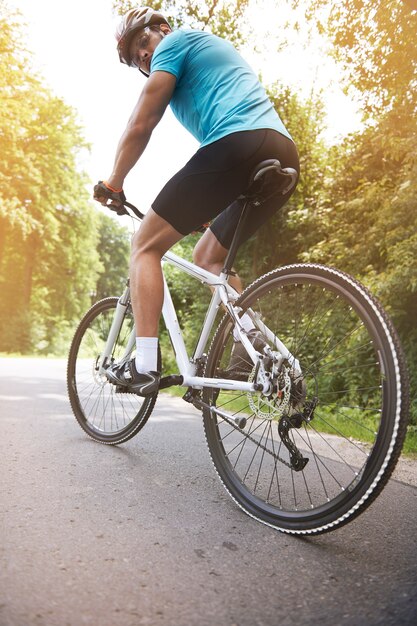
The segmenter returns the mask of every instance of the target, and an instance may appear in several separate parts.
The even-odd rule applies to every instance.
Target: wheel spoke
[[[229,415],[227,419],[213,413],[209,419],[204,415],[207,440],[217,469],[226,487],[245,510],[262,521],[290,531],[316,531],[325,518],[329,525],[338,520],[339,510],[354,515],[367,505],[367,497],[355,506],[361,495],[363,477],[373,472],[375,485],[380,481],[382,458],[370,464],[381,446],[380,435],[395,437],[393,410],[389,408],[396,399],[398,372],[396,373],[386,329],[380,322],[382,314],[368,295],[364,298],[360,287],[355,292],[354,281],[325,268],[318,270],[297,266],[273,272],[251,287],[238,303],[243,313],[249,309],[259,329],[266,328],[272,352],[276,355],[282,342],[300,365],[300,373],[287,361],[280,361],[280,371],[271,369],[272,359],[264,361],[273,385],[272,394],[267,397],[258,391],[254,394],[222,390],[213,404]],[[229,323],[226,319],[214,339],[206,370],[207,377],[227,369],[233,338]],[[255,376],[251,361],[247,376]],[[352,500],[352,510],[345,507]]]
[[[151,412],[155,399],[143,399],[128,393],[119,393],[114,386],[107,381],[104,375],[99,373],[97,364],[104,348],[109,333],[117,303],[117,298],[108,298],[96,304],[86,315],[76,332],[71,349],[68,368],[68,386],[71,403],[76,417],[81,426],[92,438],[105,443],[116,443],[127,439],[138,431],[145,423]],[[131,312],[127,310],[117,339],[114,345],[112,355],[113,362],[118,362],[124,353],[133,328],[133,320]]]

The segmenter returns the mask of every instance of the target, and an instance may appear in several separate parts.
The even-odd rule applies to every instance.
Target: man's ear
[[[171,32],[171,27],[170,29],[169,25],[163,23],[163,24],[160,25],[160,28],[164,34],[165,35]]]

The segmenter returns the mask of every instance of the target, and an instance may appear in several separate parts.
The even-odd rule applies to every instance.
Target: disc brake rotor
[[[291,395],[291,378],[286,368],[284,369],[278,375],[273,391],[270,396],[266,396],[261,393],[248,393],[247,396],[250,407],[257,417],[264,419],[273,419],[280,418],[284,413],[288,414],[290,405]],[[254,367],[248,378],[248,382],[254,382],[256,368]]]

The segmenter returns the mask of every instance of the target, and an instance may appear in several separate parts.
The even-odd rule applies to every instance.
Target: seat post
[[[246,197],[244,203],[238,223],[227,255],[225,261],[224,266],[221,272],[227,275],[232,275],[236,274],[232,271],[233,264],[235,260],[237,252],[240,242],[240,236],[242,232],[247,216],[251,208],[251,200]]]
[[[232,240],[230,248],[226,257],[224,266],[222,273],[229,275],[234,275],[232,268],[241,239],[242,231],[248,214],[252,207],[258,207],[267,199],[271,198],[277,194],[288,194],[296,185],[298,178],[298,174],[296,170],[292,168],[286,168],[282,169],[280,162],[276,159],[268,159],[259,163],[252,173],[249,180],[249,184],[245,194],[238,198],[243,201],[243,206],[237,227]],[[264,193],[265,185],[267,176],[269,183],[273,182],[275,187],[272,193],[265,198]]]

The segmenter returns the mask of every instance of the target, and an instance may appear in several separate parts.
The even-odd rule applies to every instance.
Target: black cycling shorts
[[[283,167],[291,167],[299,171],[299,163],[297,151],[293,142],[275,130],[262,129],[234,133],[198,150],[186,165],[168,181],[152,205],[153,210],[182,234],[186,235],[196,230],[203,224],[214,220],[210,228],[223,247],[229,248],[238,222],[242,207],[237,198],[246,191],[251,173],[260,162],[267,159],[278,159]],[[248,215],[240,242],[244,242],[258,230],[263,223],[285,204],[292,192],[283,196],[275,196]]]

